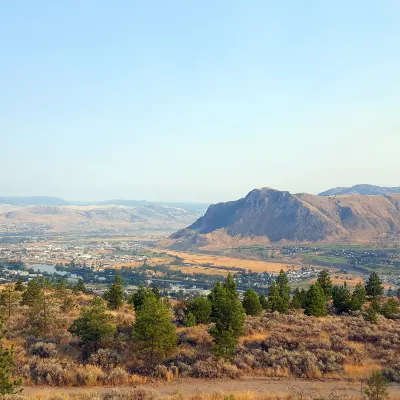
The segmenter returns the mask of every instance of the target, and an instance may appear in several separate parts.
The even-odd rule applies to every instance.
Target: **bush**
[[[240,372],[236,366],[230,363],[210,357],[205,360],[201,360],[197,362],[193,365],[192,374],[193,377],[202,378],[223,378],[228,377],[234,379],[240,376]]]
[[[92,364],[98,365],[102,367],[107,369],[115,367],[121,362],[121,358],[117,352],[111,349],[100,349],[95,353],[94,353],[90,356],[89,361]]]
[[[57,356],[57,349],[56,344],[52,343],[40,342],[36,342],[29,346],[28,350],[28,354],[30,355],[37,356],[41,358],[53,358]]]

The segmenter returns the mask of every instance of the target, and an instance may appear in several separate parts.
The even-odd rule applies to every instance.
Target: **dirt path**
[[[186,395],[192,395],[196,393],[231,392],[249,392],[279,394],[302,391],[311,394],[316,398],[318,394],[326,396],[335,391],[341,394],[351,396],[360,396],[360,382],[334,381],[328,381],[292,379],[250,378],[235,380],[229,380],[215,379],[211,380],[199,379],[184,379],[168,383],[139,385],[135,388],[143,388],[150,389],[160,395],[169,395],[180,392]],[[134,388],[120,385],[116,387],[50,387],[24,387],[23,394],[32,396],[62,393],[74,394],[81,393],[106,393],[114,390],[123,391],[128,391]],[[388,389],[391,395],[391,399],[400,399],[400,385],[393,385]]]

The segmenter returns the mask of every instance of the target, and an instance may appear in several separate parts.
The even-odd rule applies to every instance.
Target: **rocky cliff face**
[[[247,196],[236,201],[216,204],[209,207],[205,215],[187,228],[175,233],[171,238],[178,242],[180,248],[189,247],[200,247],[221,239],[229,241],[229,237],[238,239],[249,238],[262,238],[269,242],[311,242],[343,240],[353,241],[364,240],[372,240],[389,234],[395,235],[400,233],[400,195],[380,196],[347,196],[325,197],[306,194],[293,195],[285,191],[279,191],[268,188],[252,190]]]

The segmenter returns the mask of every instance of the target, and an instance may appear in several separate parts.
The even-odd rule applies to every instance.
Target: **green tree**
[[[351,296],[351,310],[354,311],[361,310],[363,306],[366,301],[366,291],[365,289],[360,282],[355,286],[355,288]]]
[[[381,313],[385,318],[390,319],[394,319],[399,312],[399,305],[397,300],[393,298],[389,298],[382,306],[381,309]]]
[[[154,296],[146,296],[143,303],[136,312],[136,317],[133,329],[133,336],[135,340],[139,342],[141,350],[144,354],[147,360],[152,363],[161,361],[176,347],[177,337],[174,326],[171,321],[171,316],[168,307],[160,300]]]
[[[279,290],[277,285],[274,281],[270,287],[269,286],[268,293],[268,309],[272,312],[276,312],[285,313],[286,309],[282,299],[280,295],[279,294]]]
[[[290,301],[290,293],[291,291],[286,273],[282,270],[281,270],[276,280],[276,283],[278,288],[278,292],[281,299],[281,306],[282,310],[279,312],[283,313],[287,313],[289,309]]]
[[[108,307],[111,309],[117,310],[122,306],[124,298],[123,281],[120,275],[116,275],[113,284],[109,287],[104,296],[104,297],[107,302]]]
[[[189,302],[187,308],[189,312],[193,314],[197,323],[200,324],[206,324],[210,322],[211,318],[212,308],[212,304],[210,300],[204,297],[199,296]]]
[[[20,277],[15,284],[14,290],[17,291],[18,291],[22,292],[26,290],[26,287],[25,287],[23,279]]]
[[[12,394],[16,392],[16,390],[21,384],[21,379],[13,379],[12,377],[14,370],[14,357],[13,350],[5,347],[3,343],[3,336],[4,338],[3,329],[3,321],[0,319],[0,376],[0,395]]]
[[[396,292],[396,296],[399,300],[400,298],[400,287]]]
[[[268,307],[268,302],[267,298],[264,293],[260,293],[262,294],[259,294],[259,300],[261,305],[263,309],[267,309]]]
[[[386,379],[380,371],[374,371],[370,377],[367,381],[367,387],[363,391],[364,395],[366,396],[368,400],[384,400],[389,398],[388,390],[387,388],[388,384]]]
[[[305,311],[306,315],[314,316],[319,317],[327,315],[327,309],[326,302],[325,293],[323,289],[317,281],[316,283],[311,286],[307,293],[307,297]]]
[[[188,327],[195,326],[196,324],[196,318],[192,312],[188,312],[188,314],[186,316],[184,323],[184,325]]]
[[[135,310],[139,310],[145,301],[146,297],[155,297],[154,293],[151,289],[146,287],[141,283],[139,286],[138,290],[132,293],[128,300],[128,303],[133,305]]]
[[[372,324],[376,324],[378,321],[378,314],[376,310],[373,306],[369,306],[366,310],[366,315],[365,313],[364,319]]]
[[[304,298],[303,300],[302,293],[297,286],[294,292],[290,305],[290,308],[293,309],[299,309],[303,308]]]
[[[366,291],[366,294],[371,297],[374,298],[377,296],[382,295],[384,291],[384,288],[380,279],[376,272],[372,272],[370,275],[365,287]]]
[[[332,291],[333,289],[329,270],[325,269],[318,274],[318,276],[317,281],[320,285],[324,291],[325,296],[327,300],[331,299],[332,295]]]
[[[15,290],[12,286],[8,285],[1,291],[0,296],[0,304],[3,308],[7,316],[9,317],[13,314],[15,309],[17,308],[19,304],[21,299],[21,295],[19,291],[15,291]]]
[[[79,279],[77,283],[73,286],[73,292],[76,294],[80,293],[79,292],[83,293],[87,293],[87,289],[83,280],[84,279]]]
[[[151,289],[156,298],[159,299],[161,298],[161,294],[159,288],[157,284],[153,284]]]
[[[245,311],[247,315],[256,316],[261,314],[262,308],[258,295],[253,289],[249,288],[244,294],[244,296],[242,304]]]
[[[96,350],[100,347],[101,343],[111,341],[116,333],[116,327],[112,322],[113,320],[111,315],[107,314],[102,298],[94,298],[90,307],[86,307],[82,309],[80,315],[73,323],[69,329],[69,332],[75,336],[79,337],[84,344],[89,346]]]
[[[42,284],[37,281],[37,280],[34,279],[29,281],[27,287],[22,296],[21,304],[26,305],[30,307],[34,306],[37,302],[40,302],[43,296],[43,293]]]
[[[343,286],[335,286],[333,287],[332,294],[333,304],[338,314],[347,313],[350,311],[351,307],[351,293],[347,286],[347,285],[346,281]]]
[[[216,325],[209,331],[215,340],[214,351],[217,356],[222,357],[229,357],[233,355],[237,347],[238,339],[243,332],[243,328],[245,317],[245,313],[242,305],[238,298],[236,290],[236,285],[231,276],[228,276],[223,286],[218,281],[215,285],[210,295],[213,310],[212,315],[212,320]]]

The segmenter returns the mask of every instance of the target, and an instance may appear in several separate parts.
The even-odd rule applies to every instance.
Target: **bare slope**
[[[52,232],[124,232],[144,230],[177,230],[193,222],[199,215],[180,208],[161,205],[150,204],[141,206],[133,207],[111,205],[95,206],[50,206],[46,205],[36,206],[0,206],[0,232],[33,232],[37,233]]]
[[[350,187],[338,187],[330,189],[319,194],[319,196],[323,196],[342,195],[348,194],[355,195],[353,194],[366,195],[379,195],[396,194],[400,194],[400,187],[382,187],[373,185],[365,184],[360,184]]]
[[[231,238],[238,242],[248,239],[258,242],[305,242],[338,241],[344,240],[353,241],[373,240],[388,235],[395,235],[400,233],[400,195],[382,196],[347,196],[325,197],[306,194],[293,195],[285,191],[279,191],[268,188],[252,190],[245,198],[230,202],[217,204],[210,206],[205,215],[187,228],[176,233],[171,237],[174,241],[173,247],[181,249],[209,245],[218,240],[229,243]]]

